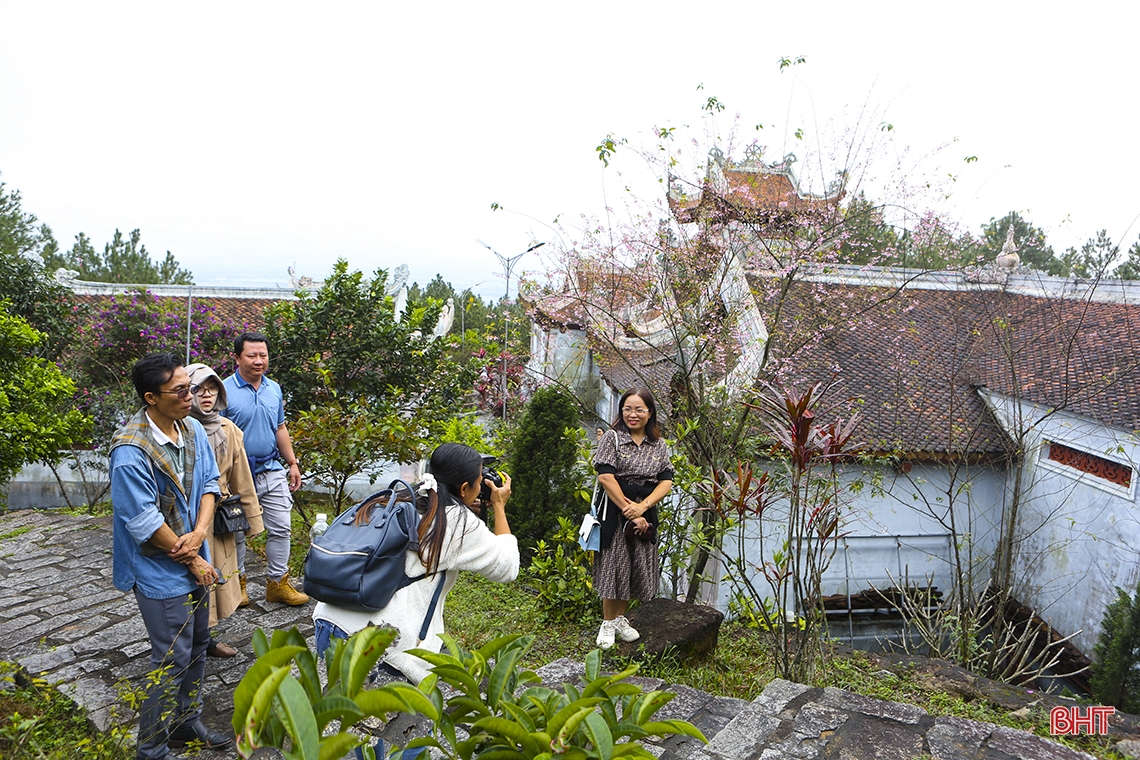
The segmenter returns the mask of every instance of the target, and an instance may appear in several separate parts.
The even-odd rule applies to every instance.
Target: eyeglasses
[[[210,396],[217,395],[218,389],[212,384],[200,384],[191,387],[191,393],[198,396]]]
[[[648,410],[644,408],[623,407],[621,411],[625,414],[637,415],[639,416],[643,415],[648,414]]]
[[[196,384],[193,384],[176,390],[168,391],[158,391],[159,394],[176,395],[181,400],[186,400],[191,395],[197,395],[201,386]]]

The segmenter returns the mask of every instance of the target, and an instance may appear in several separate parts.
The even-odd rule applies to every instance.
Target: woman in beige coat
[[[186,366],[193,391],[191,416],[203,424],[213,449],[219,470],[220,502],[233,495],[239,495],[250,529],[246,535],[255,535],[263,530],[262,512],[244,448],[242,432],[235,424],[219,414],[226,406],[225,388],[220,378],[209,366],[199,363]],[[231,615],[236,609],[249,603],[239,576],[236,539],[233,534],[213,535],[208,538],[212,562],[226,582],[214,586],[211,593],[209,621],[211,629],[222,619]],[[238,652],[230,646],[212,638],[207,652],[210,656],[233,657]]]

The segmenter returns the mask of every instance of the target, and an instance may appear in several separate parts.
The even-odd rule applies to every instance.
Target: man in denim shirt
[[[191,406],[190,378],[175,355],[162,353],[148,355],[134,364],[131,380],[145,406],[115,433],[111,448],[110,474],[113,509],[113,578],[116,588],[134,592],[151,644],[151,668],[162,675],[155,679],[140,710],[137,759],[156,760],[166,757],[170,747],[196,741],[213,750],[232,747],[231,737],[208,729],[201,721],[200,685],[204,673],[208,641],[208,587],[220,579],[210,560],[206,538],[212,526],[218,471],[213,452],[202,425],[188,416]]]

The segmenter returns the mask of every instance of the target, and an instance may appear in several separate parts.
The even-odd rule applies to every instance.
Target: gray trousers
[[[135,596],[151,642],[151,671],[162,671],[161,676],[154,680],[140,709],[138,759],[159,760],[168,754],[167,741],[170,730],[193,723],[199,719],[201,712],[200,688],[206,664],[206,651],[209,641],[209,596],[203,587],[195,588],[190,594],[166,599],[148,599],[135,586]]]
[[[254,478],[258,496],[263,512],[263,520],[266,531],[266,540],[267,578],[276,581],[280,580],[287,572],[290,553],[292,494],[289,488],[287,471],[275,470],[259,473]]]
[[[293,502],[292,493],[289,489],[287,471],[264,471],[254,477],[258,498],[263,511],[263,520],[266,533],[267,578],[279,581],[286,571],[290,554],[291,514]],[[241,576],[245,574],[246,545],[244,532],[239,532],[235,535],[239,572]]]

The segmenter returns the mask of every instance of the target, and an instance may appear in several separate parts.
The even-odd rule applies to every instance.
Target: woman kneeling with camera
[[[512,581],[518,576],[520,560],[517,539],[511,534],[504,509],[511,492],[511,479],[503,473],[501,487],[483,477],[482,456],[470,446],[448,442],[436,448],[429,459],[428,474],[415,486],[419,516],[419,551],[408,549],[404,570],[410,578],[427,573],[426,577],[397,591],[387,606],[376,612],[357,611],[319,602],[313,612],[317,653],[321,655],[335,637],[344,638],[370,625],[394,628],[400,633],[379,665],[377,684],[403,679],[416,685],[429,674],[428,663],[404,652],[417,647],[439,650],[442,646],[444,600],[456,581],[459,570],[472,571],[500,584]],[[490,507],[494,516],[494,533],[473,512],[484,484],[490,491]],[[437,573],[448,571],[423,642],[418,636],[439,584]]]

